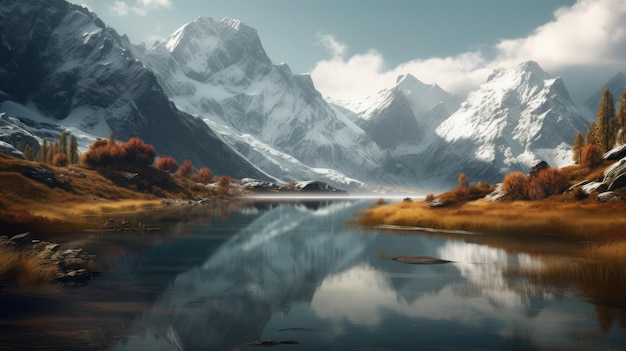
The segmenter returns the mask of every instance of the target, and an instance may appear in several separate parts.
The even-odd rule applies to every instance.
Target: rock
[[[506,194],[503,190],[502,185],[502,183],[500,183],[495,185],[495,187],[494,191],[486,196],[484,198],[490,201],[497,201],[506,199]]]
[[[529,173],[530,176],[534,176],[540,171],[544,169],[550,168],[550,167],[548,163],[544,161],[541,161],[532,167]]]
[[[626,145],[621,145],[610,150],[606,153],[603,156],[604,159],[609,160],[620,160],[626,157]]]
[[[10,242],[11,241],[19,248],[23,248],[27,246],[32,244],[32,240],[31,233],[29,232],[25,232],[27,233],[18,234],[10,238]]]
[[[597,197],[596,200],[600,202],[612,202],[617,201],[622,199],[611,191],[607,191],[607,192],[600,193]]]
[[[300,344],[296,341],[292,340],[254,340],[256,341],[247,342],[246,345],[255,346],[262,346],[264,347],[277,345],[288,344]]]
[[[599,191],[606,189],[606,185],[602,182],[590,182],[582,186],[582,188],[587,194],[591,194],[592,192]]]
[[[441,259],[428,256],[396,256],[392,260],[404,263],[411,264],[437,264],[450,263],[451,261]]]
[[[621,160],[606,169],[604,173],[604,178],[602,182],[606,185],[607,190],[611,191],[622,187],[626,186],[626,158],[622,158]]]
[[[58,274],[57,275],[57,280],[63,283],[79,283],[83,284],[87,282],[87,281],[91,279],[91,274],[85,269],[79,269],[77,270],[72,270]]]

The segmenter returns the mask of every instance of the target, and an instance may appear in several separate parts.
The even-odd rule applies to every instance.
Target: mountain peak
[[[241,26],[244,25],[245,27],[245,24],[244,24],[239,20],[228,17],[224,17],[220,22],[230,27],[235,30],[240,30]]]

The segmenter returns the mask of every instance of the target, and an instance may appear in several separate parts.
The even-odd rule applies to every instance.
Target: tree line
[[[126,170],[152,166],[171,174],[176,174],[183,178],[188,178],[201,183],[207,183],[215,179],[211,170],[205,167],[198,169],[195,173],[192,161],[188,159],[179,166],[178,162],[171,156],[166,156],[156,159],[156,149],[151,145],[145,143],[140,137],[133,137],[125,142],[118,142],[112,132],[107,139],[97,138],[82,155],[78,151],[77,139],[65,131],[60,134],[59,141],[49,142],[44,138],[40,147],[36,154],[28,144],[24,147],[23,154],[24,159],[49,164],[56,167],[61,167],[80,163],[89,168],[96,169],[113,169]],[[227,186],[232,180],[228,175],[222,175],[218,180],[219,186]]]
[[[609,89],[605,88],[602,92],[596,115],[596,121],[591,123],[585,135],[579,131],[576,135],[573,142],[573,159],[574,163],[592,167],[598,164],[602,161],[602,155],[618,144],[621,145],[626,143],[626,89],[621,94],[617,110],[616,110],[613,96]]]

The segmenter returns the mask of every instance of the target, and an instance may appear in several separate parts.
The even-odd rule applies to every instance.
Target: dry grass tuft
[[[5,247],[0,247],[0,281],[15,283],[18,289],[32,291],[47,291],[54,290],[55,285],[56,273],[55,267],[48,265],[40,258],[29,253],[20,251]]]

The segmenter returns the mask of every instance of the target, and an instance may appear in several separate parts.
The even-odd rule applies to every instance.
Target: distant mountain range
[[[294,75],[286,64],[274,65],[267,56],[256,31],[238,20],[228,18],[218,21],[203,16],[183,26],[162,42],[149,49],[133,45],[84,8],[59,0],[34,0],[0,4],[0,147],[18,155],[25,137],[31,142],[57,135],[63,128],[78,136],[83,150],[96,137],[107,137],[111,131],[121,140],[137,136],[154,145],[159,154],[173,156],[181,162],[190,158],[197,167],[210,167],[214,173],[281,181],[319,180],[344,189],[360,189],[370,185],[388,185],[443,189],[454,184],[458,173],[465,172],[472,182],[482,180],[493,182],[500,180],[504,172],[516,169],[527,171],[536,161],[545,160],[552,165],[563,166],[570,162],[571,144],[576,132],[585,130],[594,114],[589,112],[595,96],[591,97],[587,106],[577,107],[562,81],[549,75],[536,62],[525,62],[515,66],[496,70],[479,89],[469,94],[466,100],[445,91],[435,84],[425,84],[409,74],[399,77],[395,86],[365,99],[352,101],[325,101],[315,87],[309,75]],[[608,85],[618,98],[626,83],[625,75],[619,73]]]

